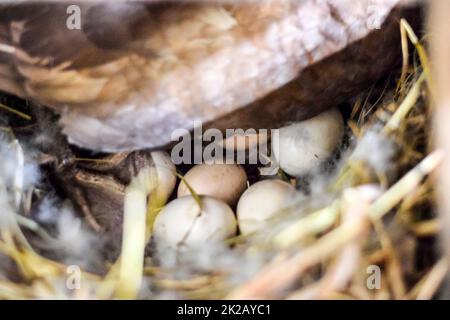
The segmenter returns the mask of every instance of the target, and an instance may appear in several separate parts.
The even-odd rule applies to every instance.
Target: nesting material
[[[184,181],[181,182],[178,189],[178,197],[182,197],[190,194],[190,190],[186,185],[186,183],[194,190],[196,194],[210,196],[222,201],[231,206],[235,205],[241,195],[245,190],[247,186],[247,174],[241,166],[232,164],[203,164],[193,167],[184,177]]]
[[[148,234],[154,219],[155,211],[155,207],[163,206],[172,193],[176,184],[175,168],[170,159],[170,156],[166,152],[156,151],[151,154],[153,165],[141,169],[126,189],[124,203],[124,215],[122,245],[120,264],[119,286],[116,294],[118,298],[128,299],[137,297],[141,285],[144,257],[145,246],[147,242]]]
[[[313,118],[284,127],[276,131],[273,138],[272,145],[273,154],[280,167],[287,173],[293,176],[301,176],[309,173],[315,169],[332,155],[341,142],[344,132],[344,123],[342,115],[337,108],[333,108]]]
[[[0,111],[0,129],[5,131],[4,142],[0,141],[0,152],[5,160],[0,162],[4,173],[0,178],[0,230],[0,299],[99,299],[124,298],[163,299],[171,298],[194,299],[392,299],[396,300],[442,298],[442,287],[449,269],[448,259],[436,249],[442,222],[436,215],[436,170],[441,167],[446,154],[439,150],[433,150],[431,115],[436,111],[431,106],[433,87],[425,47],[403,19],[401,35],[410,37],[419,57],[413,67],[405,60],[398,84],[392,76],[387,84],[383,81],[352,99],[346,107],[352,107],[346,120],[349,138],[337,163],[324,173],[298,179],[296,183],[303,190],[310,189],[292,202],[274,200],[274,187],[268,192],[260,192],[253,204],[248,206],[249,216],[260,218],[270,203],[279,202],[280,214],[260,222],[268,228],[252,236],[245,232],[245,226],[258,225],[258,220],[240,221],[244,235],[222,242],[236,232],[236,222],[229,207],[217,199],[195,195],[179,198],[163,209],[174,181],[172,176],[164,184],[157,155],[153,153],[155,167],[135,179],[127,189],[127,202],[140,210],[128,210],[124,233],[129,236],[126,249],[115,264],[109,247],[101,245],[93,268],[75,265],[52,249],[62,239],[54,237],[53,228],[42,217],[49,214],[44,205],[39,210],[38,219],[31,208],[54,191],[43,176],[42,182],[25,183],[29,178],[22,161],[18,161],[12,144],[15,139],[22,145],[26,164],[29,158],[29,134],[24,134],[21,122],[1,120],[4,109]],[[208,245],[198,250],[154,250],[143,250],[144,226],[162,209],[159,219],[166,220],[171,230],[156,230],[158,243],[181,247],[191,243]],[[251,191],[265,183],[275,183],[294,190],[279,180],[256,183],[243,195],[237,209],[242,217],[242,208]],[[68,221],[60,214],[52,214],[58,221],[51,222],[69,228],[73,221]],[[405,59],[409,57],[406,37],[403,43]],[[154,188],[145,188],[150,182],[145,179],[151,173]],[[6,99],[5,103],[14,108],[19,106]],[[146,203],[148,213],[144,222],[143,215]],[[88,254],[82,245],[83,259]],[[173,245],[164,237],[173,237]],[[148,198],[145,189],[153,190]],[[220,213],[210,214],[214,207]],[[35,127],[34,117],[29,127]],[[78,282],[80,289],[72,290]]]
[[[282,209],[290,205],[295,198],[297,193],[293,186],[285,182],[278,180],[264,180],[253,185],[244,193],[239,201],[237,208],[237,214],[240,230],[243,235],[251,234],[267,226],[271,219],[275,217]]]
[[[195,248],[206,244],[223,241],[235,235],[237,230],[236,220],[232,209],[225,203],[211,197],[201,197],[200,205],[193,196],[186,196],[174,200],[165,207],[156,218],[154,226],[154,236],[157,243],[173,247],[182,247]]]

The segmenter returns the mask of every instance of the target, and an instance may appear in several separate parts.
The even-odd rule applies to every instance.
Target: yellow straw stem
[[[30,121],[32,119],[31,116],[28,115],[22,112],[7,106],[1,103],[0,104],[0,109],[3,109],[20,117],[28,121]]]
[[[422,73],[419,78],[413,86],[406,97],[398,108],[394,114],[390,119],[384,128],[385,132],[390,132],[395,130],[399,128],[403,120],[412,109],[416,103],[420,95],[420,91],[422,83],[424,82],[426,78],[424,73]]]
[[[432,79],[428,56],[425,49],[419,40],[417,36],[410,25],[405,19],[401,19],[400,23],[402,28],[406,33],[411,42],[415,47],[417,51],[419,58],[425,74],[428,86],[430,92],[434,97],[433,90]]]
[[[116,297],[120,299],[136,299],[141,285],[143,271],[144,255],[146,239],[147,196],[155,189],[156,185],[155,181],[156,173],[154,168],[144,168],[133,180],[127,188],[125,192],[124,209],[123,234],[122,239],[122,251],[120,261],[120,268],[118,285]]]
[[[392,209],[407,195],[418,186],[425,177],[437,168],[439,164],[441,164],[444,158],[444,152],[441,150],[436,150],[419,163],[414,169],[409,172],[395,184],[378,199],[371,206],[368,214],[372,220],[376,220],[380,219]]]

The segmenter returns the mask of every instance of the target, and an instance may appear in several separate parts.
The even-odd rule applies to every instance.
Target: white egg
[[[342,140],[344,132],[344,123],[342,115],[336,107],[320,114],[316,117],[287,126],[274,131],[272,138],[272,151],[276,161],[285,172],[293,176],[301,176],[307,174],[316,169],[335,152]]]
[[[236,203],[241,195],[245,190],[247,186],[247,175],[241,166],[233,164],[202,164],[194,167],[185,174],[184,179],[191,188],[199,195],[204,195],[213,197],[226,203],[233,207]],[[189,195],[191,194],[185,183],[181,182],[178,189],[178,197]]]
[[[232,209],[225,203],[211,197],[201,197],[201,209],[193,196],[185,196],[174,200],[164,207],[155,220],[153,231],[156,242],[172,247],[185,246],[185,247],[194,248],[210,243],[219,242],[227,239],[235,235],[237,231],[237,223]]]
[[[249,234],[266,227],[270,220],[276,216],[282,209],[288,207],[296,197],[297,193],[295,188],[291,185],[280,180],[264,180],[256,183],[246,190],[240,199],[237,206],[237,215],[239,227],[242,234]]]

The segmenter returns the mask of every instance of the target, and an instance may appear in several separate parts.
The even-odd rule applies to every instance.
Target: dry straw
[[[153,167],[142,173],[146,179],[143,187],[141,175],[127,188],[126,203],[133,203],[133,208],[125,207],[124,235],[121,258],[110,267],[106,275],[95,275],[82,271],[81,275],[86,285],[79,291],[66,291],[61,284],[67,280],[66,266],[46,258],[33,251],[21,232],[22,228],[32,229],[42,241],[50,241],[50,236],[32,221],[21,215],[11,214],[11,223],[0,233],[0,253],[15,262],[16,271],[24,281],[0,280],[0,299],[54,298],[137,298],[142,281],[151,281],[158,290],[174,291],[184,298],[277,298],[302,299],[306,298],[397,299],[429,299],[435,295],[448,269],[448,263],[443,259],[432,260],[428,267],[418,270],[410,268],[403,260],[414,252],[414,247],[423,237],[435,236],[438,231],[436,220],[423,213],[425,207],[429,213],[435,207],[433,173],[443,160],[443,153],[439,150],[431,151],[430,124],[429,120],[431,88],[429,62],[423,45],[405,20],[401,20],[401,29],[404,63],[397,88],[386,88],[381,98],[372,104],[366,99],[357,99],[349,123],[354,141],[343,156],[336,175],[328,181],[325,190],[334,199],[320,207],[308,207],[301,201],[289,207],[272,224],[265,240],[251,235],[231,240],[233,249],[248,255],[263,254],[271,257],[263,268],[251,278],[237,285],[228,281],[229,276],[223,270],[215,272],[195,272],[185,279],[171,278],[172,271],[158,265],[151,259],[144,257],[144,249],[154,217],[167,199],[167,194],[159,194],[146,202],[147,196],[158,189],[158,177]],[[355,150],[369,133],[382,141],[389,141],[394,147],[391,165],[381,169],[356,156]],[[366,286],[367,268],[372,265],[381,266],[381,289],[373,291]],[[411,66],[409,62],[408,38],[415,47],[420,63]],[[20,186],[16,191],[16,199],[22,199]],[[17,187],[23,173],[17,172]],[[141,292],[141,298],[151,297]]]

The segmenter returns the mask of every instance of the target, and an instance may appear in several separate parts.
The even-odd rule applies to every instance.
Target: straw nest
[[[10,117],[22,118],[15,127],[7,123],[2,128],[5,153],[14,159],[11,169],[12,178],[0,184],[1,201],[0,260],[0,299],[55,298],[163,298],[168,297],[201,299],[222,298],[271,298],[294,299],[326,298],[359,299],[427,299],[435,297],[442,284],[448,265],[440,256],[436,239],[439,227],[435,211],[435,188],[433,173],[444,157],[439,151],[432,151],[430,119],[431,82],[427,56],[423,47],[406,22],[402,21],[404,60],[403,68],[341,108],[347,111],[347,132],[344,145],[321,177],[296,180],[280,175],[301,190],[309,189],[301,199],[281,212],[264,235],[237,236],[218,249],[212,249],[213,261],[200,262],[205,257],[198,253],[185,253],[175,257],[147,248],[147,254],[136,252],[145,261],[142,273],[131,275],[142,282],[140,293],[130,293],[121,279],[121,261],[129,256],[110,257],[106,254],[95,257],[95,267],[81,268],[51,250],[59,245],[53,230],[32,219],[29,212],[35,202],[52,192],[51,187],[43,187],[47,181],[45,175],[39,184],[23,183],[28,180],[24,156],[24,141],[15,138],[16,131],[28,125],[29,118],[12,105],[2,104],[2,114],[10,113]],[[408,38],[415,47],[414,54],[408,54]],[[87,230],[82,236],[93,237]],[[108,250],[103,242],[100,251]],[[80,221],[73,217],[68,223]],[[153,204],[152,210],[160,210]],[[84,230],[81,224],[77,230]]]

